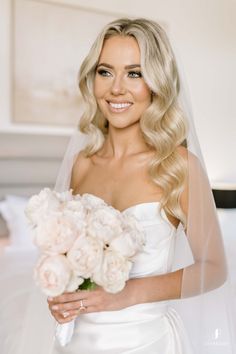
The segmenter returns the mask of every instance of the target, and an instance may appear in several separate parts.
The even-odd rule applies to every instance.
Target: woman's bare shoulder
[[[190,164],[195,164],[195,165],[200,163],[200,162],[197,156],[186,148],[186,147],[179,145],[176,150],[183,159]]]
[[[84,151],[80,151],[78,155],[76,157],[72,170],[71,180],[70,187],[75,190],[76,188],[87,172],[91,164],[91,160],[90,157],[87,157]]]
[[[74,165],[73,168],[76,167],[80,166],[80,168],[86,168],[86,167],[90,162],[90,157],[86,156],[85,151],[83,150],[79,152],[75,159]]]
[[[176,149],[176,150],[180,156],[184,158],[184,160],[186,160],[187,162],[188,157],[188,153],[189,153],[186,147],[185,147],[181,145],[179,145]]]

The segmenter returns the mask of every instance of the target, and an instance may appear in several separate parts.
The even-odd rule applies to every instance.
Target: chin
[[[132,127],[130,126],[134,126],[139,123],[139,119],[138,121],[130,122],[117,122],[113,123],[112,121],[109,121],[109,126],[110,126],[116,129],[126,129]]]

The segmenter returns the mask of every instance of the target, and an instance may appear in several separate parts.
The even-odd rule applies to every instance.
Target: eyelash
[[[110,74],[107,70],[103,69],[99,69],[98,71],[97,69],[98,74],[105,77],[109,76]]]
[[[139,71],[129,71],[128,74],[129,77],[132,78],[140,78],[142,77],[142,73]],[[98,74],[104,77],[108,77],[110,76],[110,72],[104,69],[100,69],[96,72],[98,72]]]
[[[142,73],[139,71],[132,71],[128,72],[129,76],[130,74],[135,75],[131,77],[134,78],[141,78],[142,77]]]

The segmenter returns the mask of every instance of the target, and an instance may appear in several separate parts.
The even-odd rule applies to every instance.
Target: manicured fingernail
[[[52,308],[52,310],[58,310],[60,308],[56,305],[53,305]]]
[[[47,301],[53,301],[53,298],[51,297],[46,298],[49,300]]]
[[[69,316],[69,312],[66,312],[66,311],[62,313],[62,316],[65,318]]]

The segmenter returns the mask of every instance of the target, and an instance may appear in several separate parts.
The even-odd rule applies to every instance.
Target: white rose
[[[35,195],[30,198],[28,203],[25,209],[25,213],[27,217],[32,225],[37,225],[40,221],[43,218],[49,214],[49,213],[60,210],[60,202],[55,192],[49,189],[50,188],[45,188],[37,195]]]
[[[76,274],[85,278],[89,278],[93,275],[94,269],[100,269],[100,265],[102,261],[103,255],[103,244],[101,240],[95,238],[87,237],[79,237],[75,242],[70,250],[68,251],[67,256],[71,264],[73,269]]]
[[[101,239],[105,244],[109,245],[111,240],[119,235],[122,231],[121,215],[118,211],[111,207],[107,206],[102,206],[97,209],[93,211],[88,215],[87,222],[87,234],[92,237]]]
[[[61,294],[65,291],[68,284],[70,280],[72,272],[68,261],[65,256],[61,255],[57,255],[55,256],[42,256],[39,260],[36,266],[34,271],[34,275],[36,282],[41,288],[42,291],[48,296],[57,296]]]
[[[145,236],[140,227],[137,221],[133,215],[124,214],[122,215],[123,219],[122,221],[123,232],[117,237],[112,240],[110,244],[110,249],[114,251],[119,253],[125,257],[131,258],[135,255],[140,251],[141,251],[145,243]]]
[[[35,230],[35,234],[34,241],[37,246],[43,251],[48,254],[63,254],[67,252],[72,246],[77,237],[83,235],[84,231],[84,224],[82,220],[80,226],[80,220],[75,220],[71,219],[67,216],[63,215],[63,213],[58,213],[55,215],[50,215],[41,222]]]
[[[103,260],[100,271],[99,268],[93,276],[93,281],[97,284],[101,286],[108,292],[115,293],[120,291],[124,288],[125,284],[129,277],[129,273],[132,267],[132,263],[119,254],[108,250],[104,252]]]

